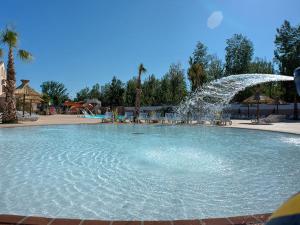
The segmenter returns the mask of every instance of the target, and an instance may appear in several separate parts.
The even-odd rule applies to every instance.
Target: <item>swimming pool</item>
[[[5,129],[0,129],[0,213],[65,217],[129,220],[167,220],[172,219],[217,217],[270,212],[291,195],[299,191],[300,183],[300,136],[280,133],[238,129],[229,129],[214,127],[190,126],[128,125],[101,124],[97,125],[80,125],[28,127]]]
[[[97,119],[104,119],[105,117],[105,115],[97,114],[99,115],[85,115],[82,117],[86,118]]]

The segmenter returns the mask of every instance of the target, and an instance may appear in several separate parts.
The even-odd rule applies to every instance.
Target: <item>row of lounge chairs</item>
[[[159,113],[154,113],[150,115],[149,115],[146,113],[140,113],[137,119],[137,122],[142,123],[169,123],[173,124],[182,123],[186,120],[180,115],[175,113],[165,113],[165,116],[163,116]]]
[[[184,121],[182,117],[177,114],[171,113],[166,113],[165,116],[161,116],[161,114],[160,113],[156,113],[149,115],[146,113],[140,113],[136,120],[139,123],[173,123],[171,124],[177,123],[181,123]],[[103,115],[99,115],[99,118],[104,122],[117,121],[119,122],[130,123],[134,122],[134,116],[133,112],[127,112],[126,111],[124,115],[118,115],[115,119],[112,112],[107,112]]]
[[[24,116],[22,111],[18,111],[16,112],[18,120],[19,121],[37,121],[39,117],[38,116],[38,115],[31,113],[33,114],[30,114],[26,112],[24,112]],[[0,123],[2,123],[2,118],[3,114],[1,112],[0,114]]]
[[[18,121],[37,121],[39,118],[39,116],[33,113],[31,114],[27,113],[29,112],[24,112],[24,116],[22,111],[17,111],[17,115]]]
[[[147,113],[140,113],[139,117],[138,118],[138,122],[146,122],[151,123],[156,122],[172,124],[188,123],[189,124],[200,124],[221,125],[231,125],[232,123],[231,119],[230,118],[230,114],[223,114],[217,117],[215,116],[199,116],[195,115],[190,117],[191,118],[187,118],[175,113],[165,113],[165,116],[161,116],[161,114],[160,113],[156,113],[149,116]]]
[[[174,124],[186,123],[193,124],[199,124],[222,125],[227,125],[227,124],[231,125],[232,123],[230,119],[230,114],[224,114],[220,116],[216,117],[210,116],[194,116],[188,119],[176,113],[166,113],[163,117],[161,113],[153,113],[149,115],[148,113],[140,113],[136,120],[137,123],[151,123]],[[130,123],[134,122],[134,116],[133,112],[127,112],[123,115],[114,116],[113,112],[107,112],[103,115],[96,115],[84,114],[84,118],[92,118],[99,119],[103,122],[113,122],[115,121],[125,123]]]
[[[257,121],[257,118],[255,118],[251,119],[251,123],[254,124],[259,124],[261,125],[266,124],[270,124],[274,123],[281,122],[285,121],[287,119],[286,115],[271,115],[273,114],[270,115],[266,117],[260,117]]]

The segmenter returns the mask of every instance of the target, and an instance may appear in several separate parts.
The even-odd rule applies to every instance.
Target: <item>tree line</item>
[[[300,25],[292,26],[289,21],[285,21],[276,31],[274,42],[275,46],[274,53],[274,61],[269,61],[262,58],[253,58],[254,52],[254,46],[251,40],[241,34],[235,34],[230,38],[226,40],[225,55],[225,63],[217,55],[208,53],[208,47],[203,43],[199,41],[196,45],[193,52],[188,60],[189,66],[186,72],[182,67],[180,63],[171,64],[168,71],[159,79],[153,74],[147,76],[141,84],[140,80],[140,76],[132,78],[124,83],[114,75],[110,82],[101,87],[100,84],[95,84],[91,88],[86,87],[77,92],[74,101],[83,101],[87,99],[95,98],[101,101],[103,106],[134,106],[136,101],[136,91],[139,87],[141,90],[140,102],[142,106],[173,105],[177,105],[191,92],[202,86],[207,82],[230,75],[249,73],[266,73],[271,74],[278,73],[284,75],[292,76],[294,69],[300,65]],[[296,96],[296,92],[295,85],[291,82],[283,83],[271,83],[259,85],[260,91],[272,97],[279,97],[286,101],[293,101]],[[45,101],[50,101],[55,105],[59,105],[69,98],[65,87],[62,83],[51,81],[46,81],[41,86]],[[258,87],[252,87],[238,94],[233,101],[239,102],[253,94]],[[274,67],[275,63],[278,67],[277,71]],[[186,80],[186,78],[189,82],[189,86]]]

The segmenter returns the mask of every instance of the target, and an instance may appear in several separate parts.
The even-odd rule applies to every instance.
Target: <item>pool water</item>
[[[129,220],[161,220],[218,217],[271,212],[290,196],[300,190],[300,136],[288,134],[250,130],[195,126],[124,125],[101,124],[99,125],[80,125],[31,127],[0,129],[0,214],[40,215],[45,216]]]
[[[84,115],[84,118],[100,119],[104,119],[105,117],[105,115],[97,114],[99,115]]]
[[[99,114],[97,115],[85,115],[84,118],[97,119],[105,119],[106,117],[106,115]],[[125,116],[119,115],[118,114],[117,119],[122,120],[126,117]]]

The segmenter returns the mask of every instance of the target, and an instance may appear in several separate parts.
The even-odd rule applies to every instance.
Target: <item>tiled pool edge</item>
[[[119,221],[111,220],[113,221],[103,220],[86,220],[76,219],[56,218],[52,218],[32,216],[9,215],[5,214],[0,214],[0,224],[3,225],[262,225],[267,221],[271,214],[267,213],[268,214],[261,214],[241,216],[222,218],[195,219],[191,220],[184,220],[162,221]]]

